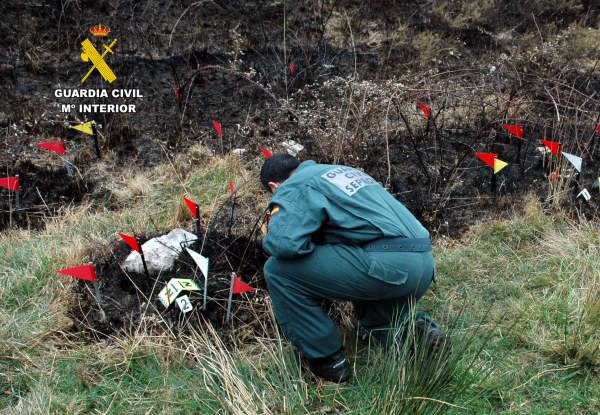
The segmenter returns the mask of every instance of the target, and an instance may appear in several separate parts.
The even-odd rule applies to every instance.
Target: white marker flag
[[[208,274],[209,263],[209,259],[194,251],[188,248],[186,248],[187,251],[196,263],[200,269],[205,278],[207,278]]]
[[[582,197],[587,201],[588,201],[591,199],[591,195],[589,194],[588,190],[584,188],[577,196],[577,198]]]
[[[186,248],[187,251],[198,266],[204,276],[204,283],[203,306],[203,310],[206,310],[207,293],[208,279],[209,259],[194,251]]]
[[[582,162],[582,158],[569,153],[562,152],[562,154],[575,168],[578,172],[581,172]]]

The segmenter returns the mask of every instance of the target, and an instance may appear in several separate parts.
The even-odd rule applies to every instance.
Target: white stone
[[[543,147],[536,147],[539,152],[543,155],[550,153],[551,153],[551,150],[545,146],[541,146]]]
[[[295,157],[301,152],[305,149],[303,148],[305,147],[293,140],[289,140],[282,143],[282,146],[285,147],[288,153],[289,154]]]
[[[193,234],[182,229],[176,229],[165,235],[157,238],[153,238],[144,243],[142,247],[148,271],[150,275],[155,275],[172,269],[176,260],[182,252],[182,249],[196,241],[197,237]],[[144,270],[140,254],[133,250],[122,265],[125,271],[139,273],[144,273]]]
[[[231,152],[232,154],[240,156],[246,153],[247,150],[244,148],[238,148],[231,150]]]

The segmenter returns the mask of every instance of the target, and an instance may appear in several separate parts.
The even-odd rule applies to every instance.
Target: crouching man
[[[401,320],[428,289],[434,277],[434,264],[429,233],[411,213],[376,181],[364,172],[347,166],[318,164],[313,161],[300,162],[294,157],[287,154],[275,154],[264,162],[260,174],[262,186],[273,194],[269,204],[270,218],[268,232],[263,241],[264,248],[271,256],[264,266],[264,273],[278,323],[285,335],[297,349],[313,373],[330,381],[345,382],[351,375],[350,365],[344,354],[341,336],[330,318],[320,305],[324,299],[351,301],[354,305],[358,326],[363,336],[385,342],[392,322]],[[440,330],[433,324],[428,324],[428,336],[437,337]],[[429,319],[421,314],[421,319]]]

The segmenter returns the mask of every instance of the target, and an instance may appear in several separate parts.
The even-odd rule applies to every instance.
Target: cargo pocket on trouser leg
[[[385,263],[380,262],[374,259],[371,263],[369,268],[368,275],[372,277],[387,283],[397,285],[401,285],[405,283],[408,277],[408,272],[404,269],[399,268]]]
[[[402,264],[394,264],[374,258],[370,264],[367,273],[369,277],[373,278],[373,287],[375,287],[379,297],[373,301],[366,302],[363,306],[365,311],[359,323],[363,325],[370,330],[378,328],[387,330],[395,317],[404,312],[407,302],[412,294],[412,290],[407,283],[410,278],[409,268],[405,268]],[[390,256],[387,252],[384,256]]]

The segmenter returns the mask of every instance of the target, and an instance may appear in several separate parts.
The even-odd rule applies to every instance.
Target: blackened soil
[[[4,189],[0,191],[0,230],[10,227],[18,227],[38,229],[43,226],[49,219],[64,214],[64,209],[79,204],[85,196],[93,191],[94,183],[90,181],[83,181],[75,175],[69,178],[64,167],[57,168],[53,167],[36,165],[29,161],[25,161],[18,164],[19,182],[28,184],[20,187],[18,195],[14,192]],[[17,210],[17,196],[19,205]],[[3,166],[2,170],[7,171]]]
[[[352,0],[337,2],[185,2],[72,2],[5,2],[2,6],[0,53],[0,81],[5,96],[0,113],[0,133],[7,152],[0,152],[0,176],[22,176],[21,212],[13,213],[14,202],[6,190],[0,194],[0,230],[10,225],[42,227],[42,219],[79,202],[87,195],[100,205],[102,195],[90,193],[97,186],[87,173],[97,160],[92,139],[68,127],[88,119],[97,122],[100,155],[112,158],[114,172],[133,166],[140,170],[166,161],[198,143],[220,153],[221,147],[211,126],[214,119],[223,124],[223,151],[244,147],[249,165],[254,165],[260,147],[281,150],[280,142],[292,138],[307,148],[301,157],[322,162],[337,161],[359,167],[382,182],[437,235],[456,237],[476,221],[504,212],[511,198],[517,207],[524,194],[532,191],[547,200],[549,170],[541,166],[536,149],[540,138],[561,141],[585,159],[581,177],[568,179],[566,209],[597,218],[598,197],[585,204],[570,195],[590,186],[600,175],[600,146],[593,130],[598,120],[594,97],[600,81],[593,71],[583,82],[578,71],[561,70],[558,84],[554,76],[525,61],[513,73],[499,57],[511,54],[520,35],[533,27],[563,29],[575,21],[585,21],[590,28],[596,27],[600,14],[590,1],[549,14],[542,4],[509,1],[502,4],[503,19],[497,19],[497,10],[484,8],[488,19],[480,25],[466,26],[450,24],[449,16],[465,13],[460,2],[401,2],[359,2]],[[390,123],[404,127],[388,131],[377,117],[353,109],[358,101],[348,101],[348,111],[341,107],[352,87],[346,84],[332,92],[326,85],[342,78],[381,82],[408,74],[423,73],[413,84],[415,109],[398,104],[376,108],[387,113]],[[486,112],[478,90],[466,90],[464,103],[451,103],[442,83],[427,84],[429,76],[481,87],[481,93],[531,102],[526,128],[522,150],[500,127],[509,115]],[[81,42],[99,21],[111,27],[110,37],[118,39],[114,54],[106,58],[118,77],[110,87],[96,74],[81,84],[87,64],[81,61]],[[69,160],[82,175],[71,185],[60,167],[46,168],[34,143],[58,138],[66,140]],[[137,89],[144,97],[121,101],[110,98],[63,98],[55,96],[55,90],[92,89]],[[565,87],[565,95],[576,89],[582,100],[564,105],[561,118],[586,120],[569,129],[548,126],[557,103],[544,91]],[[80,113],[60,109],[73,103],[98,104],[136,104],[136,113]],[[511,165],[496,176],[496,190],[492,189],[490,169],[473,156],[474,151],[493,152]],[[426,35],[461,59],[426,59],[427,52],[417,47],[420,35]],[[350,144],[337,152],[337,143],[322,138],[321,123],[334,129],[345,122]],[[417,99],[432,105],[434,116],[431,122],[400,122],[418,113]],[[347,121],[323,110],[331,106],[349,114]],[[444,122],[445,113],[466,121]],[[312,115],[323,119],[306,120],[305,109]],[[516,30],[511,36],[504,36],[507,26]],[[296,68],[293,74],[288,70],[291,62]],[[94,39],[100,49],[102,40]]]
[[[203,291],[205,279],[188,253],[184,251],[176,262],[174,270],[149,278],[144,274],[125,272],[120,265],[131,251],[126,244],[120,243],[111,251],[95,260],[98,287],[102,301],[98,302],[93,284],[82,281],[77,284],[74,295],[78,298],[70,312],[75,324],[74,332],[96,339],[116,335],[141,331],[147,333],[179,335],[209,324],[221,329],[244,327],[254,335],[265,335],[266,326],[260,322],[265,312],[264,304],[266,288],[262,273],[262,266],[266,259],[261,248],[252,238],[229,236],[218,230],[214,230],[205,238],[203,250],[196,243],[189,248],[209,258],[210,264],[208,280],[206,310],[203,309],[203,292],[190,292],[188,295],[195,309],[185,314],[175,304],[166,310],[157,295],[171,278],[185,278],[194,280]],[[254,287],[255,291],[233,295],[230,323],[225,322],[231,275],[233,271],[240,279]]]

